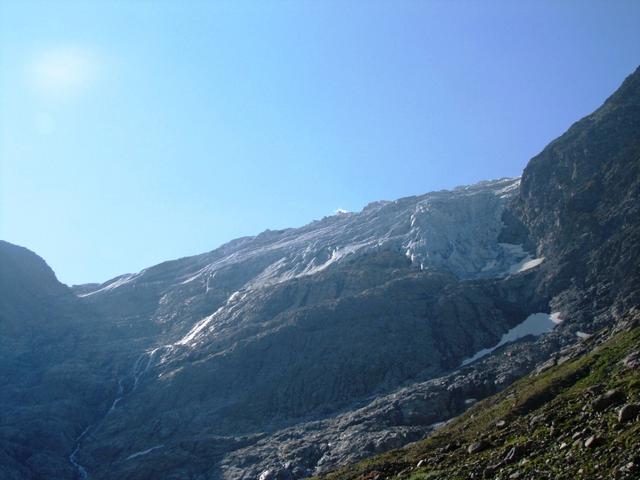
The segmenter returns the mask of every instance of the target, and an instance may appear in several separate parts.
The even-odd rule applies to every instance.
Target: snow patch
[[[539,336],[552,330],[557,324],[552,317],[553,314],[539,313],[535,313],[530,315],[521,323],[504,334],[498,344],[493,347],[482,349],[472,356],[462,361],[461,366],[471,363],[487,355],[496,349],[508,343],[512,342],[529,335]]]
[[[178,345],[186,345],[190,344],[194,340],[195,340],[199,333],[205,329],[211,322],[216,315],[223,310],[224,307],[220,307],[216,312],[198,321],[186,335],[175,344]]]
[[[437,429],[447,424],[447,422],[445,421],[439,421],[441,422],[437,422],[428,426],[428,428]]]
[[[208,327],[209,327],[213,320],[225,310],[229,311],[233,310],[237,303],[247,295],[241,291],[236,291],[230,295],[225,304],[219,308],[212,314],[205,317],[196,323],[186,335],[174,345],[189,345]],[[174,348],[170,345],[169,345],[164,347]]]
[[[499,244],[507,255],[517,261],[511,265],[505,273],[509,275],[523,272],[536,267],[544,261],[545,257],[533,258],[531,255],[524,251],[522,244],[515,244],[501,243]]]
[[[561,317],[561,313],[559,312],[552,312],[550,316],[551,321],[556,325],[561,323],[565,320]]]
[[[521,181],[522,180],[518,179],[514,182],[510,183],[505,187],[495,190],[494,189],[494,193],[502,198],[504,198],[510,196],[515,193],[520,185]]]
[[[544,257],[536,258],[527,257],[523,260],[512,266],[509,271],[510,274],[519,273],[533,268],[538,266],[544,261]]]
[[[227,303],[227,304],[237,301],[235,300],[240,300],[242,295],[241,291],[236,291],[228,298]]]
[[[87,297],[99,293],[107,291],[114,289],[131,282],[142,275],[144,273],[144,269],[142,272],[135,274],[126,274],[116,278],[112,281],[106,285],[96,290],[83,294],[79,294],[78,297]]]

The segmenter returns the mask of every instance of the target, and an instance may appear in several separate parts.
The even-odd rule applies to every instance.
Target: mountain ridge
[[[302,235],[328,224],[338,222],[342,218],[362,217],[364,214],[378,211],[382,208],[391,205],[415,204],[432,198],[445,197],[457,194],[474,194],[485,188],[490,189],[494,187],[513,188],[513,184],[519,182],[520,177],[504,177],[493,180],[484,180],[473,184],[458,186],[452,189],[444,189],[428,192],[424,194],[402,197],[395,200],[383,200],[370,202],[358,212],[343,212],[323,217],[322,219],[314,220],[300,227],[292,227],[275,230],[268,229],[256,235],[239,237],[231,240],[212,250],[204,253],[182,257],[165,261],[143,269],[136,273],[128,273],[122,274],[98,284],[94,283],[75,285],[71,288],[83,289],[81,296],[88,296],[104,289],[110,289],[122,285],[153,271],[179,263],[192,262],[198,264],[200,259],[215,259],[221,255],[247,245],[257,244],[271,240],[276,240],[282,235],[290,234],[295,235]],[[87,285],[94,285],[96,290],[88,290]],[[506,189],[504,195],[508,193]]]

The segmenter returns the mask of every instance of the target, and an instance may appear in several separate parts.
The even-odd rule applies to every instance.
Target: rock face
[[[538,366],[538,372],[566,361],[589,346],[575,344],[577,332],[588,333],[612,322],[639,299],[640,73],[636,71],[599,110],[576,124],[529,163],[521,179],[502,179],[395,201],[372,203],[359,212],[334,215],[300,228],[265,232],[257,236],[238,239],[206,254],[167,262],[108,282],[67,288],[35,254],[6,243],[1,243],[0,312],[0,356],[3,386],[2,474],[9,478],[82,478],[84,470],[91,479],[197,478],[210,479],[300,478],[414,441],[479,400],[500,390]],[[502,335],[536,312],[548,312],[559,325],[549,334],[501,346],[492,355],[462,365],[477,352],[497,345]],[[36,392],[32,404],[24,399]]]
[[[640,130],[640,73],[637,69],[610,98],[597,111],[577,122],[563,135],[554,141],[529,162],[523,173],[520,192],[513,205],[514,215],[521,223],[536,247],[537,256],[545,256],[545,264],[541,266],[545,276],[544,287],[550,295],[561,295],[579,309],[583,305],[593,313],[614,307],[619,313],[640,303],[639,289],[640,237]]]

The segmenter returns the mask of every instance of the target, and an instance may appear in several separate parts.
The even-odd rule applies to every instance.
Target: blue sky
[[[396,198],[497,177],[519,175],[528,160],[574,121],[596,108],[640,62],[640,2],[543,2],[383,1],[159,2],[127,1],[40,2],[0,0],[0,238],[31,248],[46,259],[64,283],[97,282],[169,259],[208,251],[233,238],[275,228],[298,226],[341,209],[358,210],[371,201]]]

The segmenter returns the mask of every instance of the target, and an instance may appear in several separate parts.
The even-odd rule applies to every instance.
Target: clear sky
[[[640,1],[502,1],[275,1],[238,2],[51,1],[0,0],[0,238],[26,246],[44,257],[65,284],[97,282],[169,259],[208,251],[233,238],[275,228],[299,226],[339,209],[358,210],[371,201],[396,198],[493,178],[519,175],[528,160],[578,118],[594,110],[640,62]]]

